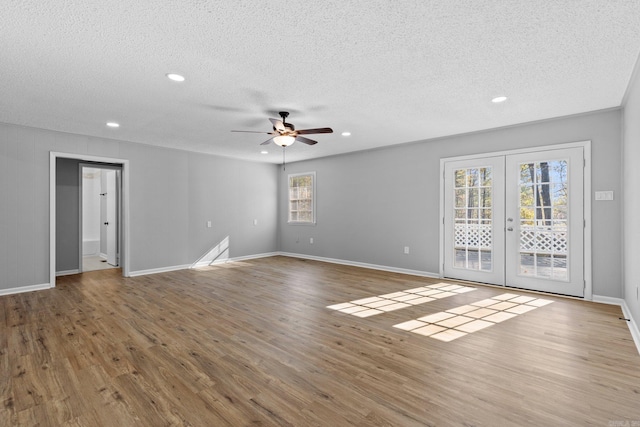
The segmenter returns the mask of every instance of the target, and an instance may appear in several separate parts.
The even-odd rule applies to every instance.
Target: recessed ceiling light
[[[351,132],[345,131],[346,132],[342,132],[341,135],[344,136],[350,136],[351,134]]]
[[[264,154],[268,154],[268,151],[264,150],[260,152],[260,153],[264,155]]]
[[[116,128],[120,127],[119,123],[113,122],[107,122],[106,124],[107,126],[112,128]]]
[[[169,78],[169,79],[177,82],[181,82],[185,81],[185,77],[181,75],[173,73],[170,73],[166,74],[167,78]]]
[[[491,101],[494,103],[499,103],[503,102],[507,100],[507,97],[505,96],[500,96],[493,98]]]

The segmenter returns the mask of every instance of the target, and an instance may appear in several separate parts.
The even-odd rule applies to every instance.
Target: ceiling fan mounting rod
[[[289,112],[284,111],[280,111],[282,112],[279,112],[279,114],[282,118],[283,120],[283,124],[285,123],[286,119],[289,115]]]

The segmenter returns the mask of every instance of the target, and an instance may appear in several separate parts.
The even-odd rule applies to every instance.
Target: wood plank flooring
[[[55,289],[0,297],[0,426],[521,426],[626,426],[640,425],[640,359],[619,307],[544,295],[552,303],[447,343],[392,326],[400,323],[503,294],[506,290],[470,284],[476,290],[365,318],[330,310],[327,306],[442,282],[437,280],[285,257],[273,257],[198,269],[122,279],[119,270],[98,271],[60,278]],[[541,296],[517,290],[507,290],[518,295]]]

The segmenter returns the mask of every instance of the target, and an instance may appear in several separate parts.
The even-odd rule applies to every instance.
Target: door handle
[[[109,223],[108,222],[104,222],[104,225],[109,225]]]
[[[509,227],[505,230],[509,231],[513,231],[513,227]]]

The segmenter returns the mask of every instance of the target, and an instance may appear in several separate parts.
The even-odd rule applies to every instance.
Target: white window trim
[[[312,172],[307,172],[301,173],[289,174],[287,178],[287,223],[290,225],[316,225],[316,201],[317,197],[316,188],[316,172],[314,171]],[[290,200],[289,196],[290,184],[291,179],[300,176],[308,176],[308,175],[312,176],[312,192],[311,205],[312,221],[294,221],[290,220]]]

